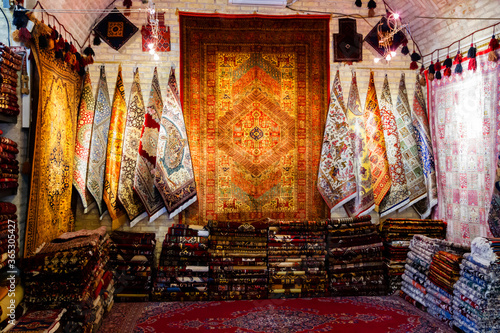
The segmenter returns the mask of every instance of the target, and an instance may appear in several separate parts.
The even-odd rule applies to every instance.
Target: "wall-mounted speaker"
[[[334,62],[357,62],[362,61],[362,46],[363,38],[362,34],[357,33],[356,26],[356,19],[344,18],[339,19],[339,34],[333,34],[333,44]]]

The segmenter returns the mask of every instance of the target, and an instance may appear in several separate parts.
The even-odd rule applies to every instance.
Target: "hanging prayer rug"
[[[448,223],[447,240],[468,245],[475,237],[492,237],[488,223],[488,216],[491,205],[491,197],[495,179],[496,161],[498,154],[498,132],[500,84],[500,68],[497,63],[487,61],[487,55],[477,58],[478,67],[476,71],[465,71],[460,75],[454,74],[441,80],[435,80],[430,83],[429,92],[430,121],[434,151],[436,155],[436,174],[438,190],[438,201],[437,216]]]
[[[410,193],[410,202],[407,206],[400,208],[403,210],[426,197],[427,193],[422,165],[418,153],[417,144],[415,140],[410,107],[408,99],[405,81],[405,76],[403,72],[401,76],[395,112],[396,121],[398,128],[400,144],[408,190]]]
[[[40,80],[37,116],[29,202],[27,217],[24,256],[31,256],[40,245],[53,239],[64,232],[71,231],[75,225],[71,207],[72,185],[74,165],[76,127],[81,88],[81,77],[66,63],[56,58],[52,50],[41,49],[38,44],[40,31],[49,28],[42,23],[37,23],[32,32],[33,38],[32,50],[37,66]]]
[[[140,199],[133,189],[134,176],[136,168],[136,163],[138,156],[138,152],[140,139],[141,129],[144,122],[144,111],[145,113],[144,103],[140,86],[139,73],[138,69],[136,69],[129,99],[129,105],[127,115],[123,143],[123,147],[118,188],[118,199],[125,209],[130,220],[130,227],[132,227],[147,216],[145,208]]]
[[[155,185],[162,196],[170,219],[174,217],[197,200],[196,186],[188,141],[184,119],[177,88],[174,69],[172,68],[170,73],[166,96],[165,98],[159,132],[157,150],[157,161],[155,171]]]
[[[108,210],[103,200],[104,182],[104,176],[106,160],[106,150],[108,139],[108,135],[111,113],[110,100],[104,66],[100,67],[100,76],[98,85],[95,105],[95,109],[89,157],[89,166],[87,176],[87,188],[94,198],[97,204],[101,216]]]
[[[366,146],[366,133],[359,95],[356,77],[356,73],[353,72],[347,107],[347,119],[353,134],[353,143],[355,162],[355,174],[357,182],[357,196],[355,201],[348,202],[344,207],[349,216],[353,217],[356,216],[369,214],[375,207],[373,190],[371,176],[371,170],[367,147]]]
[[[381,98],[379,103],[387,155],[391,181],[391,187],[389,191],[382,201],[379,212],[381,217],[389,214],[401,208],[409,203],[409,193],[407,186],[402,155],[400,146],[396,120],[393,113],[393,107],[387,73],[385,76]]]
[[[94,116],[95,101],[93,95],[89,71],[86,71],[83,81],[83,86],[80,103],[76,134],[75,150],[73,184],[80,196],[85,214],[93,207],[93,199],[86,186],[88,165],[89,165],[89,156]]]
[[[317,178],[326,113],[328,109],[329,49],[329,16],[305,15],[280,16],[246,15],[232,15],[180,13],[181,65],[183,103],[198,189],[199,203],[186,211],[187,221],[192,224],[206,224],[206,220],[238,220],[265,217],[285,219],[309,219],[322,218],[326,212],[324,202],[317,188]]]
[[[125,212],[118,200],[118,185],[120,170],[122,155],[123,139],[126,122],[127,110],[125,100],[125,96],[121,68],[121,64],[118,71],[111,113],[111,118],[108,136],[106,163],[104,183],[104,192],[103,197],[112,220],[112,231],[118,228],[125,222],[126,218]]]
[[[379,107],[374,82],[373,72],[371,72],[365,105],[364,116],[367,142],[366,143],[371,167],[372,179],[372,183],[374,195],[374,199],[376,210],[391,187],[391,180],[389,170],[389,165],[387,159],[386,148]]]
[[[330,103],[326,122],[322,149],[318,175],[318,189],[331,210],[332,211],[341,206],[356,196],[356,181],[354,173],[354,160],[351,137],[352,137],[352,132],[346,121],[346,115],[339,75],[339,71],[337,71],[330,96]]]
[[[155,68],[152,81],[149,100],[144,119],[144,123],[142,127],[137,161],[134,178],[134,189],[142,201],[150,218],[148,222],[152,222],[166,211],[162,198],[154,183],[154,176],[151,172],[155,169],[156,163],[156,154],[161,115],[163,108],[163,102],[159,85],[157,69]]]
[[[431,209],[438,203],[437,194],[437,185],[435,169],[435,163],[428,118],[427,113],[426,102],[417,76],[416,80],[413,106],[413,110],[411,113],[415,137],[426,183],[427,193],[427,197],[414,204],[413,206],[419,215],[424,219],[428,217],[431,213]]]

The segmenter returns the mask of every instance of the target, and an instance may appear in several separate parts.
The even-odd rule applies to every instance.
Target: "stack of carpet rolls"
[[[19,180],[19,163],[16,158],[16,156],[19,152],[18,148],[18,144],[12,140],[5,137],[0,137],[0,190],[4,189],[17,188]]]
[[[22,57],[13,52],[10,48],[2,43],[0,43],[0,114],[11,116],[17,116],[20,112],[18,101],[17,88],[18,76],[17,72],[21,69]]]
[[[326,241],[325,237],[327,221],[288,221],[270,220],[269,225],[268,247],[269,273],[269,298],[316,297],[326,296],[328,292],[328,280],[325,262],[326,256]]]
[[[378,232],[377,226],[371,223],[371,217],[368,215],[359,217],[335,219],[330,220],[328,226],[328,260],[329,284],[331,296],[385,295],[387,292],[387,286],[385,282],[385,273],[384,269],[385,265],[382,256],[383,244]]]
[[[153,272],[155,267],[155,259],[156,237],[155,233],[143,233],[133,232],[115,231],[110,234],[112,242],[110,254],[110,269],[114,272],[115,284],[114,297],[115,301],[149,301],[151,292]]]
[[[433,255],[427,278],[424,285],[426,290],[425,299],[427,307],[427,312],[452,327],[452,316],[453,312],[452,307],[453,294],[454,286],[458,279],[460,274],[460,263],[465,252],[469,250],[468,248],[456,247],[445,241],[437,241],[439,251]]]
[[[30,332],[39,333],[49,333],[64,332],[60,329],[62,321],[64,323],[64,316],[67,310],[63,308],[61,309],[31,310],[28,311],[19,318],[14,325],[9,324],[3,332],[24,333]]]
[[[209,221],[208,225],[210,230],[210,275],[214,282],[210,286],[210,299],[217,300],[262,299],[267,298],[268,278],[267,236],[269,219],[260,219],[258,220],[236,222],[230,221]]]
[[[487,332],[500,332],[500,238],[490,238],[476,237],[471,244],[471,252],[465,254],[460,266],[460,277],[455,286],[453,293],[453,325],[457,328],[466,333]]]
[[[162,246],[157,273],[154,283],[152,297],[154,301],[203,301],[209,299],[208,287],[209,279],[209,264],[208,239],[209,233],[207,229],[201,226],[176,224],[169,227]]]
[[[384,243],[384,259],[386,266],[390,294],[400,290],[402,285],[402,276],[405,270],[405,266],[408,252],[410,251],[409,246],[413,235],[419,234],[434,238],[443,239],[446,237],[446,223],[441,220],[419,219],[408,219],[404,218],[400,219],[390,218],[380,223],[380,233]]]
[[[25,258],[23,262],[23,269],[25,274],[26,304],[30,310],[55,309],[67,309],[62,324],[62,331],[78,333],[83,332],[96,332],[99,328],[104,314],[110,311],[113,304],[113,288],[114,282],[112,272],[108,270],[108,265],[111,242],[104,226],[94,230],[84,230],[64,233],[52,241],[41,246],[32,257]]]

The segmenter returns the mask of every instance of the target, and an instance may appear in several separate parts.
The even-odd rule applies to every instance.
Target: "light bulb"
[[[388,61],[390,61],[392,59],[390,54],[388,55],[387,55],[385,59]]]
[[[395,19],[399,19],[400,17],[401,16],[397,13],[393,13],[394,20]]]
[[[391,57],[394,57],[398,54],[394,51],[391,51],[390,53]]]
[[[149,43],[148,46],[149,49],[153,49],[154,47],[154,43]]]
[[[155,61],[158,61],[159,59],[159,55],[156,53],[155,53],[153,58],[154,58]]]
[[[374,62],[377,63],[382,59],[379,58],[374,58]]]
[[[151,55],[155,54],[155,50],[154,49],[150,49],[149,52]]]

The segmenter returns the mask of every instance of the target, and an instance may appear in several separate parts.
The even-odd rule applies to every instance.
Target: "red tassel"
[[[470,60],[469,58],[468,69],[469,70],[473,70],[474,72],[477,68],[477,63],[476,58],[471,58]]]
[[[453,64],[455,64],[456,65],[461,63],[463,59],[462,54],[459,52],[458,52],[454,59]]]
[[[130,9],[132,6],[132,0],[124,0],[123,2],[123,6],[124,6],[128,9]]]
[[[447,77],[451,76],[451,68],[447,67],[444,69],[443,75]]]
[[[75,46],[71,43],[70,44],[70,52],[75,53],[77,53],[78,52]]]
[[[418,69],[418,65],[416,61],[412,61],[410,65],[410,69],[413,70]]]
[[[24,43],[28,42],[31,38],[31,34],[27,28],[24,27],[19,29],[19,36],[20,40]]]
[[[496,39],[494,35],[493,35],[489,43],[489,47],[490,51],[494,51],[495,50],[499,47],[499,43],[497,39]]]
[[[71,54],[70,52],[66,52],[64,59],[64,61],[68,63],[69,65],[71,62]]]

